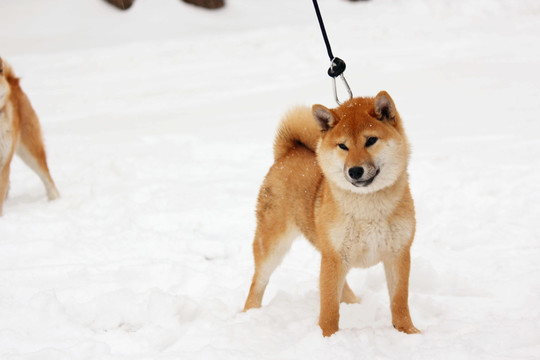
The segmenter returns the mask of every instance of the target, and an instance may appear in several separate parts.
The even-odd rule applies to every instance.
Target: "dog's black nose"
[[[350,177],[355,180],[359,180],[362,176],[364,172],[364,169],[361,167],[353,167],[348,170],[348,172]]]

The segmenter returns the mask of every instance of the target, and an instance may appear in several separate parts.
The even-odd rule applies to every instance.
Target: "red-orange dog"
[[[19,80],[14,74],[10,66],[0,58],[0,216],[2,213],[3,203],[6,196],[9,184],[10,164],[15,151],[29,167],[35,171],[45,185],[48,197],[51,200],[58,198],[59,194],[49,172],[38,118],[28,98],[19,85]]]
[[[266,286],[271,275],[289,249],[294,238],[302,234],[321,252],[320,287],[320,311],[319,324],[325,337],[331,335],[339,329],[339,302],[354,303],[359,301],[345,280],[348,272],[353,267],[369,267],[383,261],[390,298],[393,325],[398,330],[409,334],[418,332],[411,319],[408,304],[408,286],[410,267],[410,251],[415,231],[415,216],[413,200],[409,189],[407,169],[409,154],[409,145],[402,125],[402,121],[390,96],[382,90],[375,98],[355,98],[332,110],[316,104],[311,108],[298,108],[287,114],[279,129],[274,147],[274,162],[263,183],[259,194],[257,208],[257,227],[253,247],[255,262],[255,272],[244,310],[260,307]]]

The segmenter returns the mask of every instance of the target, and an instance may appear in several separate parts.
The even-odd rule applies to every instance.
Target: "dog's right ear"
[[[3,74],[3,61],[1,57],[0,58],[0,75]]]
[[[312,108],[312,114],[318,125],[322,131],[327,131],[331,128],[335,126],[337,122],[335,115],[333,114],[331,110],[321,105],[315,104]]]

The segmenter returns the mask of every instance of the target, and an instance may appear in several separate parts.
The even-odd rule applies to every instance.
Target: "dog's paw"
[[[361,304],[362,302],[361,298],[354,295],[350,296],[343,296],[343,298],[341,300],[342,303],[349,304]]]
[[[361,302],[361,298],[357,297],[347,283],[344,287],[343,290],[341,299],[340,303],[352,304],[360,304]]]
[[[332,335],[338,331],[339,327],[338,322],[334,321],[326,320],[319,320],[319,325],[322,331],[324,337],[328,337]]]
[[[57,199],[60,198],[60,195],[58,191],[54,186],[53,188],[47,189],[47,196],[49,201],[52,201]]]
[[[421,331],[417,329],[414,325],[410,324],[406,325],[400,325],[394,324],[394,328],[401,332],[403,332],[407,334],[421,334]]]

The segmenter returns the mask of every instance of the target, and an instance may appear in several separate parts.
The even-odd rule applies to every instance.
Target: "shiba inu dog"
[[[44,184],[47,192],[48,198],[52,201],[60,196],[50,175],[46,160],[46,156],[39,122],[36,114],[28,98],[19,85],[19,80],[14,74],[10,66],[0,58],[0,216],[2,212],[3,202],[6,197],[9,184],[10,164],[15,151],[29,167],[36,172]]]
[[[360,302],[346,282],[347,272],[354,267],[366,268],[383,261],[388,286],[393,324],[397,330],[410,334],[418,332],[411,319],[408,304],[408,286],[410,267],[410,251],[415,231],[415,214],[413,200],[409,189],[407,167],[410,150],[400,117],[392,99],[384,90],[374,98],[353,98],[335,109],[329,109],[321,105],[315,105],[311,108],[296,108],[286,116],[279,127],[274,146],[274,162],[261,186],[256,210],[257,226],[253,246],[255,270],[244,310],[260,307],[265,289],[271,275],[291,246],[293,239],[302,233],[321,253],[320,284],[320,308],[319,325],[324,336],[330,336],[339,329],[339,304]]]

